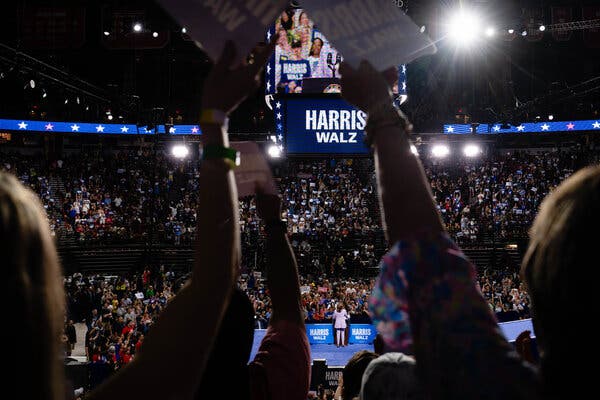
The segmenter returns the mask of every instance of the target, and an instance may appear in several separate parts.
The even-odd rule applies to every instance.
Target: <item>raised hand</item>
[[[235,44],[231,41],[227,41],[220,58],[215,64],[208,76],[204,84],[202,100],[202,107],[206,109],[216,109],[228,113],[232,111],[252,92],[258,88],[260,82],[259,78],[259,74],[273,51],[275,45],[275,41],[263,46],[257,46],[253,52],[249,63],[241,63],[236,66],[232,66],[236,56],[236,49]]]
[[[344,62],[340,67],[340,71],[342,75],[342,95],[347,101],[366,112],[372,112],[377,107],[382,104],[392,104],[392,93],[389,85],[384,76],[378,71],[367,61],[363,60],[357,69]]]

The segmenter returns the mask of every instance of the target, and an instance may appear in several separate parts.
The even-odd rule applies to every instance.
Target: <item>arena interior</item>
[[[0,172],[14,176],[39,199],[61,267],[65,299],[64,328],[59,339],[69,398],[94,398],[96,389],[141,361],[146,340],[188,279],[204,280],[197,270],[204,259],[197,242],[211,233],[199,232],[207,196],[201,185],[204,164],[210,156],[204,90],[214,90],[210,50],[193,31],[202,27],[181,23],[180,1],[105,0],[76,2],[34,0],[5,3],[0,30]],[[409,122],[410,157],[419,159],[444,231],[475,268],[472,283],[497,323],[499,337],[535,368],[543,364],[543,352],[537,345],[531,295],[520,267],[529,245],[531,230],[543,200],[571,175],[600,161],[600,32],[600,5],[591,1],[374,1],[369,7],[396,7],[411,18],[420,34],[431,39],[438,51],[398,64],[389,81],[393,102]],[[382,210],[383,158],[370,145],[369,116],[345,98],[341,63],[349,58],[333,47],[367,15],[335,8],[333,4],[363,3],[336,1],[329,6],[333,22],[312,1],[286,3],[274,16],[259,39],[279,38],[259,77],[260,84],[229,115],[227,132],[231,148],[240,149],[242,174],[234,170],[240,194],[236,206],[240,248],[235,284],[253,307],[253,336],[244,364],[275,354],[285,363],[287,347],[260,347],[274,322],[269,278],[277,266],[273,254],[272,225],[264,224],[256,194],[267,169],[281,200],[280,220],[297,265],[299,306],[304,324],[296,338],[307,341],[310,354],[310,386],[298,396],[291,382],[289,397],[271,393],[271,399],[401,398],[367,395],[366,375],[352,378],[350,364],[357,353],[380,356],[391,348],[380,319],[374,320],[371,293],[382,292],[380,270],[395,257]],[[218,347],[246,340],[227,316],[214,344],[226,365],[228,352]],[[205,367],[206,376],[228,373],[211,358]],[[418,398],[455,398],[442,390]],[[190,329],[203,329],[204,307]],[[351,377],[360,391],[344,397]],[[214,2],[214,9],[245,2]],[[417,335],[417,316],[410,314],[413,335]],[[245,173],[251,175],[250,189],[241,185]],[[342,329],[338,326],[339,309],[346,310]],[[225,241],[216,245],[225,253],[231,250]],[[419,369],[420,353],[409,353]],[[239,378],[221,376],[219,382],[234,382]],[[396,182],[397,186],[410,185],[411,177]],[[431,324],[442,335],[447,326]],[[201,386],[194,398],[208,396]],[[402,309],[391,322],[403,321]],[[465,398],[481,398],[466,390]]]

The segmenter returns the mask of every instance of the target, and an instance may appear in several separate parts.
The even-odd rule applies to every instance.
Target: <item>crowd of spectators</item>
[[[156,269],[145,268],[143,272],[138,274],[115,276],[95,275],[85,276],[77,273],[64,279],[67,298],[67,310],[65,332],[66,340],[72,321],[85,322],[87,329],[84,340],[86,356],[93,365],[98,366],[97,371],[102,371],[103,378],[130,362],[143,344],[144,338],[162,310],[184,281],[176,274],[161,267]]]
[[[79,273],[65,278],[68,312],[65,318],[65,352],[68,356],[76,340],[72,326],[74,322],[85,322],[88,329],[84,339],[86,355],[89,361],[102,367],[104,371],[114,372],[130,361],[139,350],[147,333],[163,308],[181,286],[187,275],[173,272],[161,266],[157,268],[146,267],[143,272],[115,276],[97,275],[84,276]],[[333,313],[339,303],[343,304],[350,317],[350,324],[372,323],[366,306],[374,284],[373,278],[342,278],[324,275],[319,277],[300,276],[302,306],[306,323],[331,323]],[[530,317],[530,299],[520,279],[516,267],[508,265],[504,268],[479,270],[477,281],[486,300],[501,322]],[[264,276],[257,272],[241,275],[237,285],[247,293],[255,311],[255,328],[262,329],[267,327],[272,311],[272,306]]]
[[[62,243],[98,243],[157,242],[187,246],[194,241],[198,200],[198,160],[177,160],[147,148],[140,149],[106,154],[84,153],[69,155],[47,164],[38,156],[1,154],[2,168],[15,174],[39,195],[47,212],[51,229]],[[282,198],[282,218],[287,220],[290,239],[302,273],[356,276],[367,270],[373,271],[386,248],[378,209],[373,161],[368,159],[289,160],[276,167],[274,173]],[[581,167],[590,163],[589,155],[594,153],[577,149],[568,151],[518,152],[487,155],[478,159],[436,159],[423,155],[422,159],[439,209],[448,231],[461,246],[475,246],[492,241],[499,243],[525,238],[542,199],[563,180]],[[260,226],[253,197],[240,200],[240,223],[245,268],[256,268],[264,263],[264,236]]]
[[[432,159],[423,161],[438,208],[442,216],[448,232],[462,245],[475,244],[486,238],[501,242],[525,237],[542,201],[547,194],[575,171],[590,163],[584,152],[545,151],[540,153],[532,152],[517,152],[471,160],[455,160],[447,162]]]

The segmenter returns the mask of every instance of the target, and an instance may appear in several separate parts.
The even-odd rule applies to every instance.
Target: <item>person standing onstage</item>
[[[336,344],[338,348],[345,346],[345,333],[347,326],[346,322],[349,317],[347,312],[344,307],[342,303],[338,303],[336,311],[334,311],[332,319],[333,319],[334,327],[336,334]]]

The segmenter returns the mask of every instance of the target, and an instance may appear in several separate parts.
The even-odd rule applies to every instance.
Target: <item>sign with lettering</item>
[[[364,131],[367,117],[366,113],[353,107],[341,99],[311,99],[291,98],[286,101],[285,118],[277,118],[281,114],[276,113],[277,124],[285,123],[286,150],[288,154],[368,154],[368,149],[364,142]]]
[[[362,59],[368,59],[376,69],[383,71],[389,68],[408,63],[421,56],[435,53],[436,47],[433,43],[414,23],[402,10],[396,1],[386,0],[303,0],[302,4],[309,13],[319,28],[343,55],[345,60],[356,68]]]
[[[377,334],[375,326],[370,324],[350,324],[349,341],[350,344],[372,344]]]
[[[334,390],[338,387],[339,381],[342,376],[343,372],[343,366],[336,367],[328,367],[325,373],[325,387]]]
[[[304,60],[280,60],[282,73],[281,76],[281,81],[284,82],[296,81],[304,79],[305,76],[310,76],[310,66],[308,61]]]
[[[205,50],[211,59],[216,60],[221,53],[226,40],[231,39],[237,44],[237,57],[245,57],[255,47],[257,43],[263,40],[264,33],[285,7],[287,0],[159,0],[163,7],[186,29],[188,34]]]
[[[306,330],[308,338],[310,344],[331,344],[334,342],[333,331],[333,326],[330,324],[306,324]]]

